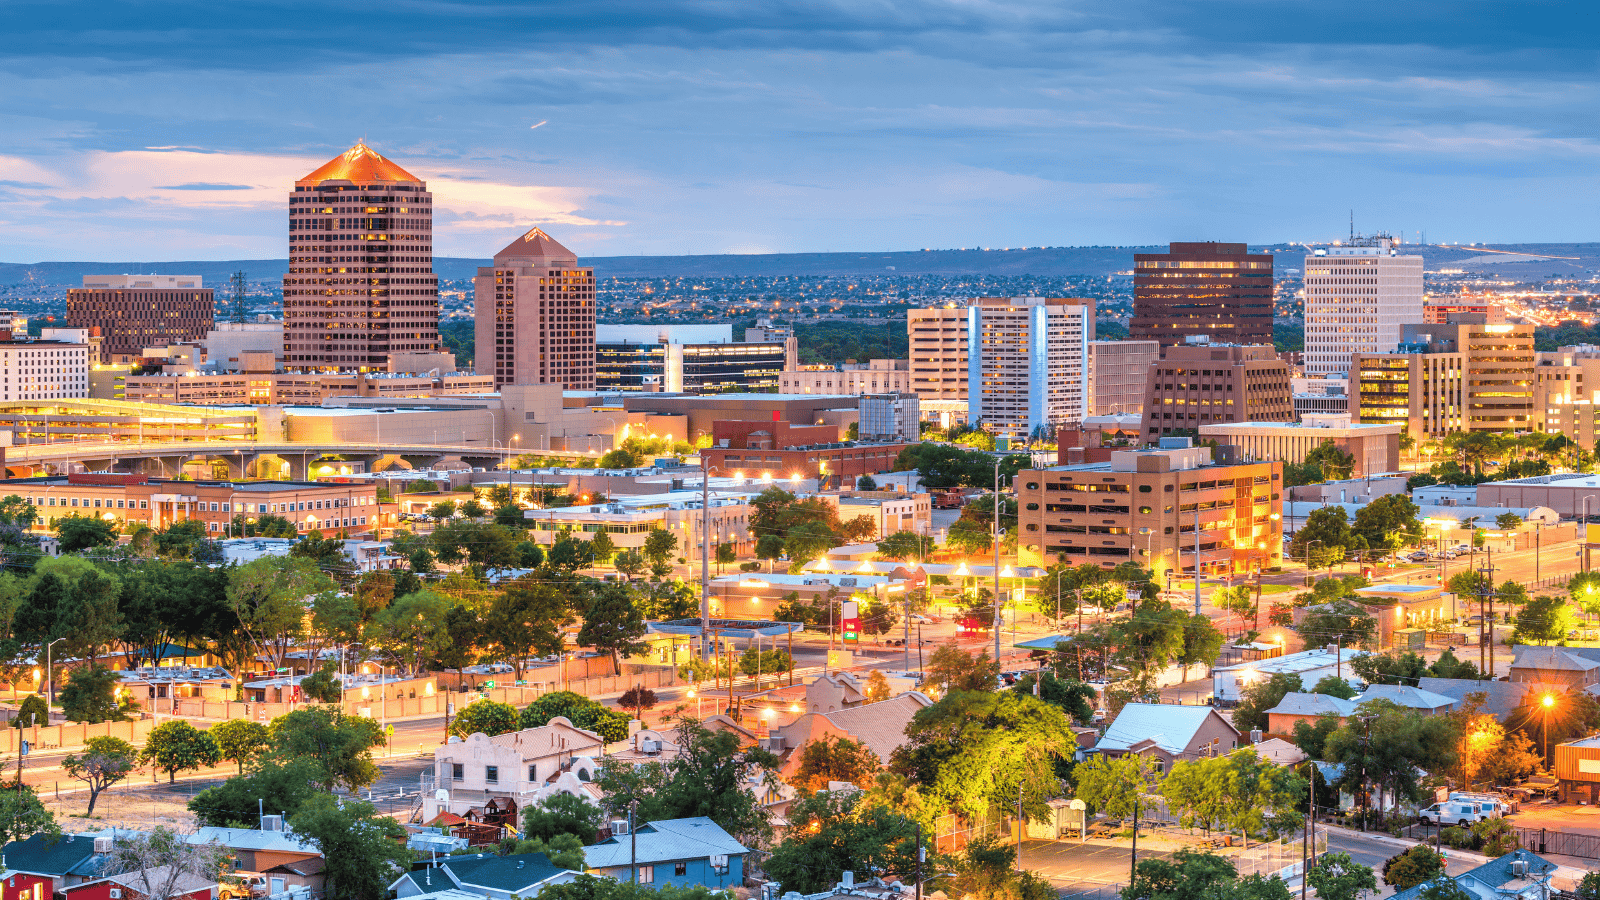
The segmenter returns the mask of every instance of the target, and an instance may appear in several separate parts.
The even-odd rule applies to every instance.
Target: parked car
[[[936,624],[941,620],[937,615],[919,613],[911,615],[910,619],[913,623],[920,624]]]
[[[1496,817],[1485,812],[1482,804],[1472,801],[1449,800],[1435,804],[1420,811],[1418,815],[1419,821],[1423,824],[1442,825],[1453,824],[1465,827],[1480,821]]]
[[[1429,556],[1427,552],[1419,550],[1409,555],[1409,559],[1414,562],[1423,562],[1428,560]]]

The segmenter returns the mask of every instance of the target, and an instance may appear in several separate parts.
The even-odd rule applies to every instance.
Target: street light
[[[1541,699],[1542,713],[1542,753],[1547,771],[1550,766],[1551,749],[1548,743],[1548,721],[1550,713],[1556,702],[1554,695],[1546,692]]]
[[[55,699],[53,683],[53,667],[51,661],[51,647],[67,638],[61,637],[50,642],[45,646],[47,659],[46,666],[47,692],[49,697],[50,705],[54,705]]]

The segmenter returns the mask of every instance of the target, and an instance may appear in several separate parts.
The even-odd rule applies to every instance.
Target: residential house
[[[436,787],[448,791],[449,800],[441,802],[436,796],[424,796],[423,821],[430,821],[442,810],[460,815],[494,797],[512,798],[520,808],[555,793],[569,793],[594,799],[595,792],[591,785],[598,771],[597,760],[604,757],[605,741],[597,734],[577,727],[564,717],[554,717],[547,725],[494,736],[475,733],[463,740],[453,737],[434,751]]]
[[[770,745],[774,752],[788,753],[781,771],[785,779],[794,775],[800,764],[799,748],[810,741],[833,736],[863,743],[886,765],[894,750],[906,742],[905,729],[917,712],[934,702],[921,692],[909,691],[883,701],[863,704],[830,712],[807,712],[789,724],[774,728]]]
[[[190,873],[174,873],[170,865],[102,877],[66,888],[64,895],[67,900],[148,900],[153,896],[168,900],[214,900],[218,895],[217,880]]]
[[[1559,866],[1530,851],[1519,849],[1456,876],[1452,880],[1474,900],[1546,900],[1554,893],[1549,881]],[[1394,894],[1391,900],[1417,900],[1432,882],[1425,882]]]
[[[129,836],[135,833],[108,829],[101,832],[65,834],[56,840],[45,834],[36,834],[26,839],[7,843],[0,855],[0,900],[48,900],[67,888],[99,877],[109,865],[115,838]]]
[[[1151,757],[1156,772],[1166,772],[1174,762],[1225,755],[1239,746],[1241,733],[1217,710],[1210,706],[1192,706],[1168,704],[1130,703],[1124,706],[1096,745],[1098,751],[1113,757],[1133,754]]]
[[[1570,648],[1519,645],[1514,648],[1516,656],[1509,670],[1509,681],[1536,685],[1562,692],[1576,688],[1587,688],[1600,682],[1600,661],[1575,652]]]
[[[1440,715],[1455,709],[1458,701],[1453,698],[1416,687],[1405,685],[1372,684],[1355,699],[1358,704],[1378,700],[1385,700],[1399,706],[1429,715]]]
[[[1294,744],[1279,738],[1268,738],[1253,745],[1254,750],[1261,759],[1279,766],[1290,766],[1298,764],[1308,758],[1307,754]]]
[[[580,873],[553,865],[545,855],[540,853],[519,854],[502,857],[487,853],[441,858],[437,863],[414,868],[391,884],[389,889],[398,900],[428,896],[445,890],[455,890],[490,900],[509,900],[513,897],[532,898],[549,885],[571,882]]]
[[[1323,694],[1307,692],[1288,692],[1276,706],[1267,711],[1268,724],[1267,733],[1275,735],[1292,735],[1296,724],[1302,721],[1314,725],[1320,716],[1329,715],[1337,716],[1341,721],[1353,714],[1360,702]]]
[[[694,817],[653,822],[641,825],[630,834],[625,831],[584,849],[586,868],[622,881],[630,881],[636,867],[639,883],[649,885],[702,886],[717,889],[743,885],[743,859],[748,850],[708,817]]]
[[[1302,685],[1311,686],[1327,675],[1346,677],[1354,674],[1351,665],[1354,658],[1367,655],[1366,651],[1353,648],[1339,648],[1336,654],[1333,649],[1319,647],[1268,659],[1261,659],[1217,668],[1212,672],[1214,697],[1219,701],[1236,702],[1241,699],[1243,690],[1253,684],[1280,673],[1299,675]]]
[[[1495,717],[1500,723],[1505,724],[1513,713],[1522,703],[1534,684],[1516,681],[1489,681],[1470,679],[1454,679],[1431,677],[1418,678],[1417,687],[1422,690],[1454,699],[1458,708],[1465,708],[1469,695],[1483,694],[1482,711]]]
[[[313,843],[284,828],[279,816],[266,816],[264,822],[266,829],[229,828],[212,826],[201,827],[186,839],[193,844],[215,843],[228,849],[234,857],[236,868],[243,871],[262,872],[267,878],[270,891],[275,894],[297,887],[306,887],[316,894],[323,891],[322,854]]]

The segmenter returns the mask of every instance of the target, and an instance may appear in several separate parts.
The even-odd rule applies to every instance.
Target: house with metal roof
[[[1585,688],[1600,683],[1600,661],[1580,653],[1573,652],[1574,648],[1546,646],[1519,645],[1514,648],[1515,656],[1509,671],[1509,681],[1547,686],[1562,691],[1575,688]]]
[[[1534,686],[1528,683],[1509,681],[1442,678],[1430,677],[1418,678],[1417,687],[1422,690],[1454,699],[1458,708],[1465,708],[1469,695],[1483,694],[1482,711],[1493,716],[1502,724],[1506,723],[1514,710],[1522,704],[1527,694]]]
[[[139,832],[110,828],[98,832],[66,833],[57,838],[44,834],[35,834],[26,839],[6,843],[0,853],[0,869],[5,875],[0,883],[0,900],[33,900],[63,892],[66,888],[101,878],[111,865],[111,856],[116,840],[139,836]]]
[[[1240,732],[1219,711],[1210,706],[1192,706],[1168,704],[1130,703],[1124,706],[1096,745],[1095,750],[1110,756],[1139,755],[1151,757],[1157,772],[1165,772],[1174,762],[1225,755],[1240,746]]]
[[[1267,659],[1262,659],[1216,668],[1212,673],[1214,697],[1221,702],[1237,702],[1246,687],[1280,673],[1299,674],[1303,685],[1314,685],[1323,677],[1329,675],[1347,676],[1353,674],[1351,663],[1356,658],[1367,655],[1367,651],[1351,648],[1339,648],[1336,652],[1328,648],[1319,647]]]
[[[1320,716],[1333,715],[1342,720],[1353,714],[1360,702],[1324,694],[1308,692],[1288,692],[1275,707],[1267,711],[1268,722],[1267,733],[1286,735],[1292,734],[1296,724],[1303,721],[1312,725]]]
[[[652,885],[701,886],[718,889],[743,885],[743,858],[750,851],[706,816],[645,823],[630,833],[615,834],[608,839],[584,849],[586,867],[591,871],[625,881],[630,881],[636,868],[639,883]]]
[[[553,865],[543,853],[536,853],[496,856],[490,852],[442,858],[435,863],[418,866],[392,883],[389,888],[399,900],[423,897],[452,889],[490,900],[509,900],[513,897],[534,897],[548,885],[571,882],[580,873]]]
[[[1355,699],[1359,704],[1377,700],[1387,701],[1403,708],[1409,709],[1429,715],[1437,715],[1449,712],[1456,708],[1457,701],[1452,697],[1435,693],[1421,688],[1404,685],[1372,684]]]
[[[1479,866],[1451,879],[1475,900],[1545,900],[1553,893],[1549,881],[1559,866],[1530,851],[1519,849]],[[1445,878],[1440,877],[1396,893],[1391,900],[1417,900],[1433,881]]]

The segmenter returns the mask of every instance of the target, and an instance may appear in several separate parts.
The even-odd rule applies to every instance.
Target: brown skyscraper
[[[283,281],[284,365],[297,370],[383,370],[394,353],[437,351],[439,309],[436,278],[432,270],[431,197],[424,182],[360,143],[297,182],[289,201],[289,270]]]
[[[1132,340],[1157,340],[1163,348],[1183,343],[1186,336],[1205,335],[1215,343],[1266,344],[1272,343],[1273,309],[1273,257],[1269,254],[1249,254],[1246,243],[1172,242],[1167,254],[1135,254],[1135,306],[1129,329]]]
[[[595,280],[593,268],[579,268],[576,255],[536,227],[494,255],[492,267],[479,268],[474,282],[475,356],[477,374],[494,376],[495,384],[561,384],[567,390],[594,390],[595,384],[596,340]]]
[[[214,317],[214,290],[202,287],[200,276],[144,275],[83,276],[83,288],[69,289],[65,323],[72,328],[98,328],[103,339],[99,346],[99,356],[90,363],[125,364],[141,358],[145,348],[166,346],[171,343],[199,341],[212,328]]]

